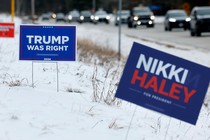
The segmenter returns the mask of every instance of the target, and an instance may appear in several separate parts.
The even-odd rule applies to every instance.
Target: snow
[[[108,105],[102,101],[93,102],[93,75],[99,82],[101,87],[107,87],[111,81],[114,83],[118,83],[122,69],[115,66],[110,68],[107,80],[104,75],[107,75],[107,67],[100,65],[95,65],[91,63],[84,63],[80,61],[74,62],[58,62],[59,72],[59,81],[57,81],[56,63],[40,63],[34,62],[34,83],[35,87],[31,87],[32,75],[32,62],[28,61],[19,61],[19,24],[21,24],[21,20],[15,17],[15,38],[0,38],[0,140],[67,140],[71,139],[76,140],[81,140],[85,139],[90,140],[122,140],[127,138],[127,140],[137,140],[141,139],[152,140],[174,139],[183,140],[195,140],[199,139],[204,140],[210,140],[210,135],[209,131],[210,125],[210,88],[205,99],[205,103],[202,107],[196,126],[191,125],[173,118],[154,112],[124,101],[121,101],[120,105]],[[169,48],[163,44],[161,45],[154,42],[149,42],[134,38],[128,37],[122,34],[122,55],[126,58],[134,41],[135,41],[189,60],[210,67],[210,50],[203,51],[191,48],[190,49],[186,46],[177,46],[174,48]],[[117,51],[118,43],[118,36],[96,29],[86,29],[81,26],[77,26],[77,35],[79,39],[88,39],[98,44],[107,44],[103,47],[108,47]],[[12,19],[6,15],[0,15],[0,21],[6,22]],[[118,77],[112,81],[114,70],[118,70]],[[131,125],[130,124],[134,110],[136,110]],[[59,92],[57,92],[57,82],[59,83]],[[129,133],[127,134],[130,125]]]

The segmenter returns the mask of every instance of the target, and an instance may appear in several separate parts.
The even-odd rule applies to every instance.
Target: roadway
[[[202,33],[202,36],[200,37],[192,37],[190,36],[190,32],[189,30],[185,31],[182,29],[173,29],[173,30],[169,32],[169,31],[166,32],[162,23],[157,23],[154,28],[149,28],[142,26],[135,29],[133,28],[131,29],[126,26],[128,25],[122,25],[122,33],[130,37],[137,38],[162,44],[169,45],[172,47],[176,47],[176,45],[180,47],[181,46],[189,48],[190,47],[194,47],[194,48],[203,50],[210,51],[210,33]],[[115,26],[114,23],[107,24],[103,23],[100,23],[96,25],[89,23],[84,23],[82,24],[77,24],[78,26],[82,26],[88,28],[96,28],[102,30],[106,31],[104,32],[114,33],[118,32],[118,26]]]

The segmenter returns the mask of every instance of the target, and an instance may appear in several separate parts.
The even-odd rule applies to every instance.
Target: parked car
[[[90,22],[92,22],[91,17],[92,15],[90,11],[86,10],[80,12],[79,23]]]
[[[79,21],[80,14],[79,11],[75,10],[71,11],[66,15],[66,21],[68,22],[72,22]]]
[[[189,29],[190,25],[189,27],[190,23],[189,25],[190,19],[190,17],[188,17],[185,11],[180,9],[176,9],[174,10],[168,10],[165,16],[164,27],[165,31],[170,31],[174,28],[183,28],[185,30]]]
[[[131,12],[131,14],[128,18],[128,27],[130,28],[134,28],[132,27],[136,28],[138,26],[142,25],[146,25],[148,27],[154,27],[155,22],[154,24],[154,22],[155,16],[154,16],[152,11],[147,7],[143,7],[141,6],[139,7],[134,7]]]
[[[127,24],[128,18],[130,15],[130,11],[128,10],[122,10],[121,13],[121,23],[123,24]],[[115,17],[115,25],[117,26],[119,23],[119,15],[120,17],[119,13],[120,14],[118,10]]]
[[[62,13],[57,13],[56,16],[56,22],[62,21],[65,22],[66,20],[65,19],[65,15]]]
[[[190,30],[191,36],[201,36],[201,33],[204,32],[210,32],[210,6],[205,6],[207,7],[194,7],[191,12],[190,17],[191,17],[190,26]]]
[[[94,23],[103,22],[109,24],[110,18],[110,17],[106,11],[102,10],[97,10],[99,11],[95,11],[97,12],[93,15],[95,16],[92,16],[91,20],[92,19]]]

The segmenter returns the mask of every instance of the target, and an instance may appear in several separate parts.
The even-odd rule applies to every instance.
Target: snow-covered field
[[[97,65],[97,63],[85,63],[79,59],[81,57],[78,53],[78,62],[58,62],[59,72],[59,77],[57,81],[56,63],[34,63],[34,82],[35,88],[31,87],[32,75],[32,62],[28,61],[19,61],[19,25],[22,21],[16,17],[15,21],[16,25],[15,35],[15,39],[7,38],[0,38],[0,140],[93,140],[149,140],[210,140],[210,88],[205,99],[205,103],[202,107],[196,127],[192,125],[146,109],[124,101],[118,101],[120,105],[108,105],[103,100],[95,102],[92,94],[96,92],[104,92],[113,91],[117,88],[114,85],[119,82],[120,75],[123,69],[122,62],[118,68],[116,62],[111,62],[105,65]],[[206,66],[210,68],[210,50],[204,51],[190,48],[186,46],[175,46],[175,48],[171,48],[151,42],[147,42],[122,35],[122,55],[126,58],[134,41],[145,44],[152,47],[192,61]],[[86,29],[81,26],[77,26],[77,35],[78,39],[87,39],[103,46],[117,51],[118,43],[117,33],[113,34],[96,29]],[[0,21],[9,21],[10,17],[4,15],[0,15]],[[136,107],[136,111],[132,121],[130,120]],[[59,83],[59,92],[57,92],[57,82]],[[97,61],[97,57],[93,58]]]

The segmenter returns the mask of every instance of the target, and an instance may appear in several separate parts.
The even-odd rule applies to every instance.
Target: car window
[[[63,13],[59,13],[58,12],[57,17],[64,17],[64,14]]]
[[[90,16],[92,14],[88,11],[83,11],[82,10],[81,15],[86,16]]]
[[[99,15],[106,15],[108,14],[104,11],[98,11],[94,14]]]
[[[133,13],[138,15],[139,14],[146,13],[144,14],[148,13],[152,13],[151,12],[149,8],[143,8],[139,9],[135,9],[134,8]]]
[[[79,13],[76,11],[72,11],[71,14],[73,16],[79,16]]]
[[[188,15],[184,12],[172,12],[174,13],[169,13],[169,17],[184,17]]]
[[[198,15],[210,15],[210,8],[207,8],[203,9],[198,9],[197,12]]]
[[[121,11],[121,15],[130,15],[130,11]],[[118,10],[117,15],[119,15],[119,11]]]

